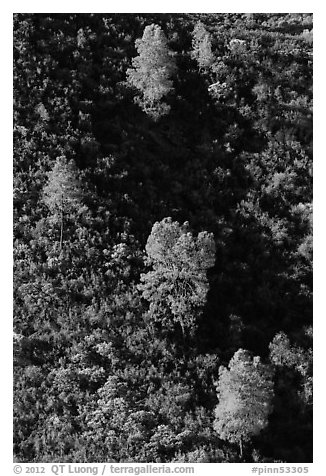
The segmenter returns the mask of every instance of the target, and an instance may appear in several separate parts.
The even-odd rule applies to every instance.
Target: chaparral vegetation
[[[14,454],[17,462],[312,462],[312,14],[56,14],[14,14]]]

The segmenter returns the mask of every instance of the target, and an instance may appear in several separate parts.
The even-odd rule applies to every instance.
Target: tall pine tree
[[[268,416],[272,409],[273,387],[272,374],[269,368],[262,364],[259,357],[252,358],[249,352],[240,348],[234,355],[229,364],[228,369],[222,366],[220,367],[217,391],[219,402],[215,410],[215,418],[214,427],[220,438],[239,445],[240,449],[240,458],[243,454],[243,443],[250,441],[251,437],[260,433],[268,424]]]
[[[173,90],[173,85],[171,77],[175,69],[175,61],[167,45],[167,39],[160,26],[153,24],[146,27],[141,39],[136,40],[136,47],[139,55],[132,60],[132,68],[127,70],[127,80],[138,92],[135,101],[142,109],[145,112],[155,120],[169,112],[170,108],[166,103],[161,101],[167,94]]]
[[[77,173],[72,162],[67,162],[66,157],[58,157],[53,168],[48,175],[48,181],[43,190],[43,201],[52,214],[53,221],[60,224],[60,250],[62,247],[63,240],[64,220],[65,215],[78,212],[84,209],[81,202],[82,194],[81,185],[77,178]]]
[[[146,245],[147,263],[152,266],[152,271],[142,275],[140,289],[143,293],[143,297],[150,302],[150,313],[154,320],[158,320],[164,325],[171,326],[171,321],[180,324],[184,336],[186,331],[193,331],[198,314],[205,303],[209,285],[206,272],[215,263],[215,245],[212,233],[200,232],[196,238],[191,233],[187,222],[181,225],[177,222],[173,222],[171,218],[166,218],[159,222],[155,223]]]

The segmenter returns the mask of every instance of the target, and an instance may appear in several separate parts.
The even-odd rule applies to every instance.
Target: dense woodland
[[[14,14],[14,455],[19,462],[312,462],[312,14]]]

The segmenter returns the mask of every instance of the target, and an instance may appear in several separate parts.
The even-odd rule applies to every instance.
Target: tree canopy
[[[171,77],[175,69],[175,63],[172,54],[167,45],[167,39],[162,29],[159,25],[153,24],[145,27],[142,38],[136,40],[136,48],[139,55],[132,59],[132,68],[127,70],[127,79],[129,83],[137,89],[140,94],[136,96],[135,100],[147,114],[156,119],[168,113],[170,108],[167,104],[161,101],[167,94],[173,90],[173,85]]]
[[[206,70],[214,63],[214,56],[212,50],[211,38],[209,32],[205,28],[202,22],[198,22],[195,26],[192,35],[193,35],[192,44],[193,49],[192,54],[193,58],[197,61],[199,68]]]
[[[189,224],[185,223],[180,226],[178,222],[173,222],[171,218],[166,218],[154,224],[146,245],[146,263],[152,266],[153,270],[141,275],[141,283],[138,287],[142,292],[143,297],[150,302],[150,313],[154,319],[165,321],[169,320],[167,309],[171,312],[174,320],[181,325],[183,333],[187,330],[194,330],[196,316],[205,303],[209,286],[206,271],[214,265],[215,259],[215,245],[213,235],[206,232],[200,232],[195,239],[189,229]]]
[[[262,364],[259,357],[252,358],[248,352],[240,348],[234,355],[230,361],[228,368],[221,366],[219,370],[219,378],[217,386],[217,392],[219,401],[215,411],[215,418],[214,427],[221,438],[240,445],[242,455],[242,443],[249,441],[254,436],[260,433],[268,424],[268,416],[272,411],[273,387],[272,374],[269,368]]]

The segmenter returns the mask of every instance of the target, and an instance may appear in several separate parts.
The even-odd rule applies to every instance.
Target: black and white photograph
[[[12,15],[13,43],[13,460],[15,464],[73,464],[91,465],[97,463],[178,464],[180,474],[197,463],[246,463],[267,469],[277,462],[285,468],[297,464],[298,473],[307,473],[305,464],[313,463],[313,263],[313,13],[16,13]]]

